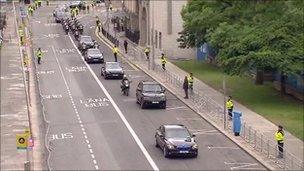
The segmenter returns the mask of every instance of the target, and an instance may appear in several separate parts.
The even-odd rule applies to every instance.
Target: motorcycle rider
[[[99,48],[99,45],[95,39],[94,41],[94,48],[97,49]]]
[[[68,34],[69,28],[69,27],[70,26],[66,25],[65,24],[64,29],[66,33],[67,34]]]
[[[126,86],[126,82],[130,83],[130,82],[126,75],[124,75],[122,80],[121,81],[121,91],[123,92],[125,90]]]
[[[80,34],[78,30],[77,31],[76,29],[75,34],[74,36],[76,40],[79,40],[79,36]]]

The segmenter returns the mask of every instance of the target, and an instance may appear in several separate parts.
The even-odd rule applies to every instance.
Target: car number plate
[[[180,151],[180,153],[188,153],[190,151]]]
[[[160,102],[155,101],[151,102],[154,104],[158,104]]]
[[[113,76],[118,76],[118,74],[113,74]]]

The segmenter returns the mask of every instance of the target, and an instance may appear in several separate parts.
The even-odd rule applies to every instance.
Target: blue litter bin
[[[233,131],[235,136],[239,136],[240,135],[241,127],[241,120],[242,112],[238,111],[233,111]]]

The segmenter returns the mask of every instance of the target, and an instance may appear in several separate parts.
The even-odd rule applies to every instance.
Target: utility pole
[[[224,106],[223,104],[224,108],[223,106],[224,114],[224,120],[223,118],[224,122],[224,130],[226,130],[226,121],[227,123],[226,118],[226,78],[224,73],[223,78],[223,85],[224,97],[223,101],[224,99]]]
[[[155,1],[153,1],[152,10],[152,35],[151,33],[152,39],[152,52],[153,50],[152,59],[152,70],[156,69],[155,68],[155,44],[154,40],[155,42],[154,37],[154,26],[155,28],[154,23],[154,5]]]

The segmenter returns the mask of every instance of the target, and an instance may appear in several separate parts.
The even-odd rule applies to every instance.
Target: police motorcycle
[[[130,85],[131,81],[129,81],[126,77],[126,75],[124,75],[123,78],[121,85],[121,90],[124,95],[128,96],[129,94],[130,89]]]
[[[81,49],[80,50],[82,54],[86,54],[85,53],[87,49],[85,44],[83,42],[81,45]]]
[[[92,41],[94,42],[94,45],[93,45],[95,49],[98,49],[99,47],[99,45],[96,40]]]
[[[69,26],[67,24],[65,25],[64,26],[64,30],[67,35],[69,31]]]
[[[81,35],[82,33],[83,35],[83,26],[84,25],[81,24],[77,25],[77,28]]]
[[[74,35],[75,38],[78,42],[79,40],[80,34],[79,30],[75,30]]]

